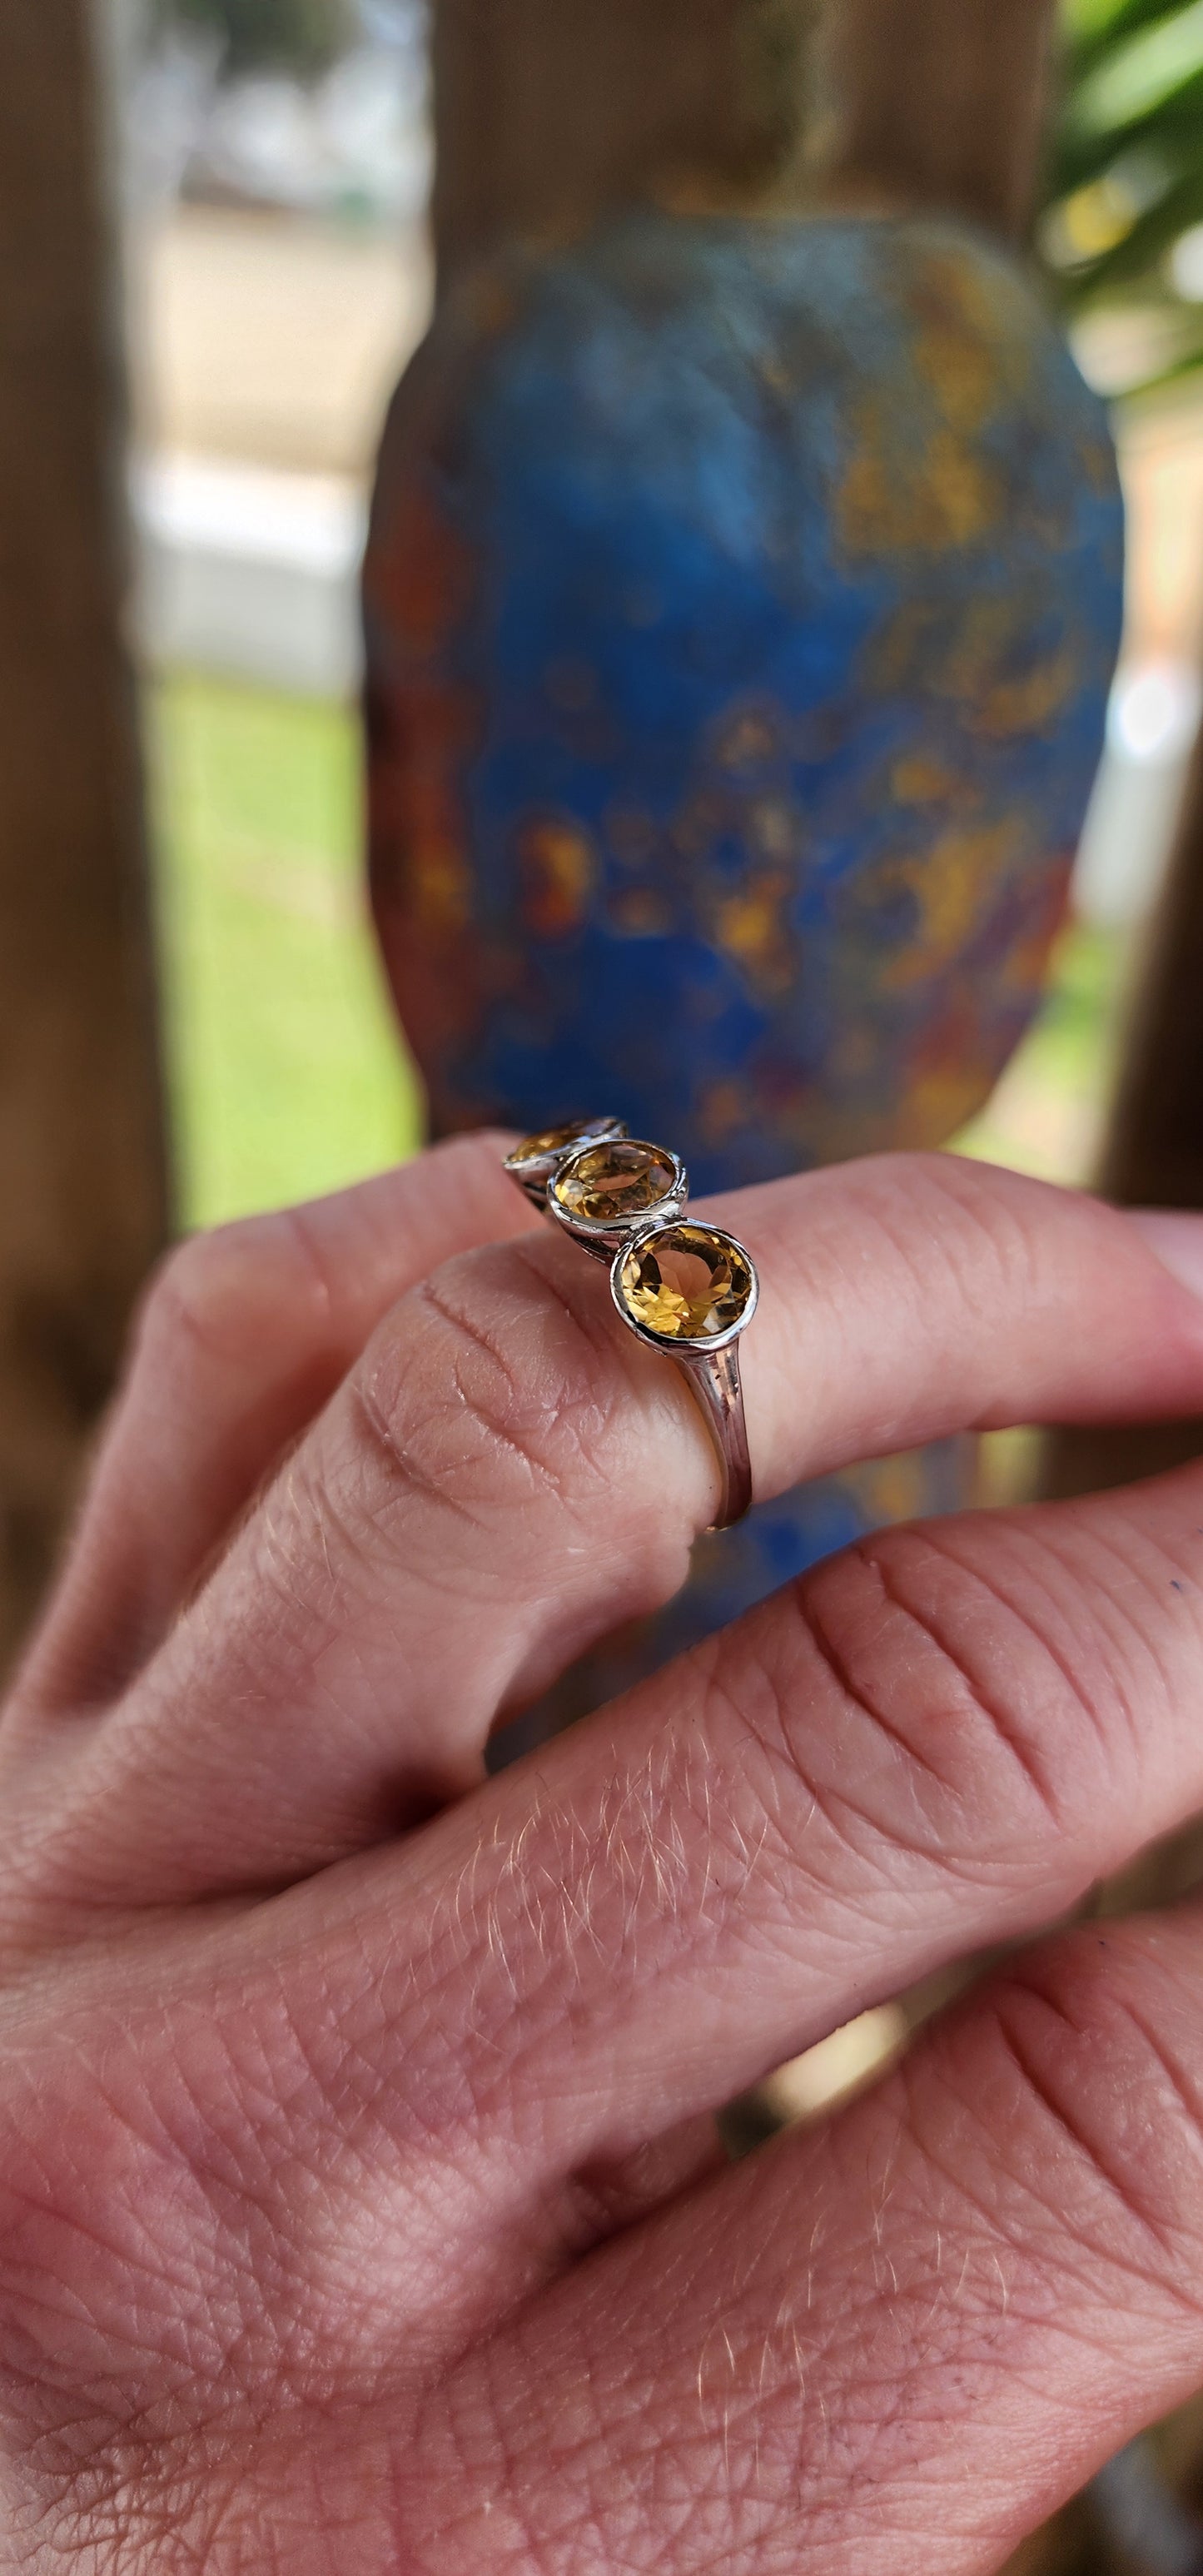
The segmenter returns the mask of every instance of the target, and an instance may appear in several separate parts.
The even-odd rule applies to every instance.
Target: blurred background
[[[144,679],[167,1040],[181,1222],[192,1227],[338,1185],[414,1147],[420,1112],[368,935],[363,887],[357,699],[362,661],[357,593],[375,448],[391,386],[425,330],[431,299],[428,27],[422,0],[124,0],[114,19],[132,416],[129,472],[137,557],[132,618]]]
[[[529,52],[515,125],[529,154],[543,0],[497,0],[488,43],[471,0],[441,0],[444,88],[461,120],[454,185],[435,167],[431,24],[422,0],[94,0],[44,0],[40,25],[0,29],[0,708],[0,882],[3,892],[0,1130],[8,1234],[0,1258],[0,1646],[10,1652],[38,1598],[113,1373],[137,1283],[169,1234],[337,1187],[417,1148],[425,1119],[422,1085],[399,1031],[367,905],[360,587],[377,453],[389,398],[429,325],[437,273],[489,239],[489,186],[522,211],[524,175],[491,166],[499,54]],[[911,192],[1016,241],[1087,382],[1108,403],[1128,519],[1123,635],[1099,769],[1039,1010],[986,1103],[951,1142],[1049,1178],[1203,1205],[1203,914],[1203,780],[1193,760],[1203,699],[1203,0],[1062,0],[1050,41],[1040,0],[818,2],[809,16],[902,48],[922,20],[925,80],[979,32],[999,150]],[[1203,2559],[1203,2439],[1191,2414],[1117,2468],[1022,2558],[1028,2576],[1199,2576]],[[885,2062],[935,1995],[827,2042],[746,2111],[748,2124],[813,2114]],[[1114,1120],[1140,990],[1157,999],[1158,1061],[1175,1067],[1176,1095]],[[829,144],[820,43],[802,145],[785,136],[786,201],[805,206]],[[1123,1447],[1045,1468],[1061,1489],[1146,1463]],[[986,1462],[985,1489],[1006,1494],[1032,1470],[1031,1448],[1010,1441]],[[1011,201],[1010,116],[1036,136]],[[1166,932],[1162,897],[1171,865],[1188,891]],[[861,154],[888,211],[898,176]],[[745,0],[771,34],[787,0]],[[890,121],[915,122],[914,104],[888,83]]]
[[[181,1217],[193,1226],[352,1179],[416,1140],[419,1103],[383,1001],[359,885],[358,583],[374,457],[387,396],[427,324],[433,283],[425,212],[432,165],[426,14],[421,0],[116,0],[125,271],[133,392],[130,478],[138,553],[135,617],[153,787],[154,856]],[[1056,1179],[1084,1178],[1097,1155],[1118,1018],[1168,852],[1199,709],[1203,571],[1203,378],[1191,364],[1203,340],[1203,12],[1065,0],[1061,132],[1049,161],[1035,245],[1087,380],[1113,401],[1128,517],[1127,616],[1105,757],[1046,1008],[970,1137],[983,1152]]]

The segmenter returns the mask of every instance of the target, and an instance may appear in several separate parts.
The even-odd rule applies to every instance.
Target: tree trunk
[[[132,1299],[168,1228],[134,702],[119,633],[123,593],[121,376],[114,276],[102,207],[102,136],[86,0],[40,0],[0,11],[0,1148],[0,1659],[6,1659],[35,1606],[51,1565],[88,1442],[113,1380]]]

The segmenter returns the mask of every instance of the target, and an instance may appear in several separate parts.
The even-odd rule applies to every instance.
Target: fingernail
[[[1160,1261],[1194,1296],[1203,1302],[1203,1215],[1147,1210],[1130,1213],[1130,1220]]]

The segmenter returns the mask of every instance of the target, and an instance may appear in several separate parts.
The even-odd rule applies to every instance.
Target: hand
[[[717,1492],[707,1435],[676,1372],[616,1325],[600,1271],[529,1216],[484,1138],[304,1212],[236,1227],[177,1253],[153,1294],[67,1572],[0,1734],[4,2074],[0,2097],[0,2566],[51,2576],[665,2576],[962,2576],[990,2569],[1125,2436],[1203,2379],[1203,1918],[1198,1907],[1038,1942],[934,2030],[871,2096],[730,2170],[714,2147],[712,2107],[846,2018],[956,1956],[1033,1931],[1203,1801],[1203,1469],[1084,1502],[887,1531],[839,1557],[537,1757],[486,1784],[485,1738],[593,1638],[671,1592]],[[754,1190],[723,1210],[759,1258],[764,1297],[743,1351],[758,1491],[965,1426],[1203,1412],[1203,1301],[1203,1224],[1144,1221],[950,1158],[896,1158]]]

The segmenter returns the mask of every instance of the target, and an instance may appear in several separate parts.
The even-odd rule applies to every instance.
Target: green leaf
[[[1178,0],[1063,0],[1061,15],[1062,40],[1073,56],[1114,46],[1117,35],[1130,33],[1135,26],[1165,16],[1178,5]]]
[[[1062,132],[1049,162],[1044,202],[1055,203],[1083,186],[1107,178],[1125,163],[1134,147],[1158,157],[1164,166],[1166,186],[1200,163],[1203,138],[1203,76],[1172,107],[1119,136],[1108,134],[1088,140]]]
[[[1203,332],[1198,342],[1167,367],[1145,380],[1127,389],[1127,397],[1151,395],[1181,385],[1203,372]]]
[[[1063,0],[1062,37],[1071,69],[1079,78],[1088,66],[1102,56],[1113,52],[1117,44],[1142,28],[1177,15],[1183,0]]]
[[[1203,166],[1182,178],[1158,203],[1139,216],[1124,237],[1076,271],[1070,271],[1065,282],[1071,301],[1096,300],[1102,294],[1139,284],[1159,270],[1164,257],[1188,227],[1203,220]]]
[[[1184,231],[1203,220],[1203,0],[1062,0],[1063,110],[1047,156],[1040,250],[1053,292],[1066,311],[1094,309],[1118,298],[1160,310],[1178,346],[1171,364],[1156,375],[1159,385],[1195,373],[1203,362],[1203,314],[1174,297],[1167,284],[1167,260]]]
[[[1123,131],[1169,103],[1189,84],[1203,76],[1203,0],[1194,0],[1170,17],[1134,35],[1085,74],[1068,101],[1066,122],[1071,134],[1076,130],[1095,135]]]

